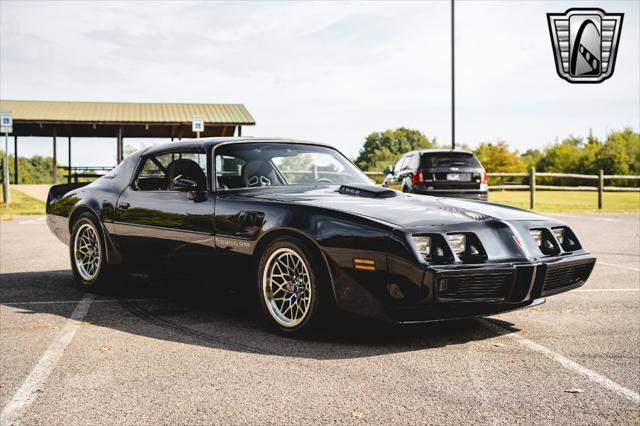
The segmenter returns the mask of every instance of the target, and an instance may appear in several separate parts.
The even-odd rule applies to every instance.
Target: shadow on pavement
[[[325,329],[303,340],[277,335],[265,322],[255,300],[245,294],[221,291],[192,283],[181,283],[170,288],[153,286],[145,276],[129,277],[108,294],[97,294],[84,321],[95,325],[135,335],[187,344],[248,353],[324,360],[368,357],[450,346],[487,339],[517,331],[510,323],[494,319],[490,321],[505,331],[499,332],[474,320],[463,320],[395,327],[386,324],[345,315],[340,315]],[[81,299],[84,294],[76,288],[70,271],[47,271],[43,272],[0,274],[0,305],[17,308],[20,314],[45,313],[69,318],[76,305],[69,302]]]

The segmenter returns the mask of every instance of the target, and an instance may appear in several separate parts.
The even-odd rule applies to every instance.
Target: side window
[[[416,170],[420,168],[419,162],[420,164],[420,155],[418,154],[415,155],[412,155],[410,167],[412,170]]]
[[[241,188],[246,186],[242,177],[242,171],[245,165],[247,164],[245,160],[233,156],[225,155],[216,155],[215,162],[216,177],[219,189],[228,189]]]
[[[415,156],[412,154],[408,155],[407,155],[405,163],[403,165],[403,170],[413,168],[414,158]]]
[[[173,190],[173,181],[179,177],[192,180],[198,184],[199,190],[206,190],[206,155],[198,152],[171,152],[169,153],[162,153],[150,156],[144,158],[144,162],[137,175],[134,185],[136,189],[144,191],[160,191]]]
[[[400,158],[394,167],[394,173],[396,173],[402,170],[402,167],[404,163],[405,158],[404,156]]]
[[[181,153],[179,158],[188,159],[192,160],[197,163],[203,171],[205,171],[207,166],[206,161],[206,157],[204,154],[198,153],[183,153],[182,155]]]

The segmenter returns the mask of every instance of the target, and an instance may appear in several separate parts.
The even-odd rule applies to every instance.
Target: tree
[[[586,140],[573,136],[545,147],[543,151],[534,150],[526,151],[523,157],[528,167],[535,167],[538,171],[547,172],[574,173],[596,175],[601,168],[605,174],[640,174],[640,135],[628,127],[622,130],[610,132],[605,141],[601,142],[590,133]],[[567,185],[572,185],[576,183],[575,179],[556,179],[547,181],[554,184]],[[629,180],[620,180],[608,182],[615,186],[636,186],[636,182]],[[541,178],[543,183],[547,182],[546,178]]]
[[[51,157],[45,157],[38,155],[36,155],[30,158],[18,157],[19,177],[19,184],[30,184],[51,183],[53,158]],[[10,182],[13,183],[14,175],[14,156],[9,154],[9,172]],[[0,168],[2,167],[4,156],[4,152],[0,152]]]
[[[537,149],[529,149],[522,154],[521,157],[526,167],[526,170],[530,170],[532,167],[536,167],[539,161],[544,157],[544,153]]]
[[[640,174],[640,134],[633,132],[629,127],[621,131],[615,131],[609,134],[606,140],[595,155],[594,162],[594,166],[599,169],[603,169],[605,174]]]
[[[381,171],[387,166],[392,165],[405,153],[414,150],[436,148],[436,143],[435,139],[431,140],[419,131],[405,128],[399,128],[395,130],[387,130],[383,132],[373,132],[366,137],[365,143],[356,160],[356,164],[364,170],[377,171]]]
[[[539,171],[548,172],[571,173],[579,173],[584,165],[582,158],[584,144],[581,138],[571,136],[561,142],[545,147],[544,152],[544,156],[540,160],[535,167]]]
[[[498,141],[494,143],[490,142],[481,143],[474,152],[486,170],[493,172],[509,172],[514,173],[526,171],[526,164],[516,151],[509,150],[508,144],[504,141]]]

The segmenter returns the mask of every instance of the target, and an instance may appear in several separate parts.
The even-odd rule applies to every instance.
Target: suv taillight
[[[487,184],[488,183],[488,179],[487,172],[483,170],[482,175],[481,183],[483,184]]]
[[[413,178],[412,180],[414,185],[418,185],[424,183],[423,174],[423,170],[419,169],[413,173]]]

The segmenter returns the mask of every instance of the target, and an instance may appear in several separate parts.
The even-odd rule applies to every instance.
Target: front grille
[[[548,271],[544,285],[542,295],[546,295],[558,292],[568,287],[573,287],[585,282],[589,276],[593,267],[592,263],[575,265],[551,269]]]
[[[506,272],[482,273],[450,276],[444,276],[438,279],[438,295],[440,299],[449,299],[458,301],[465,300],[491,300],[493,301],[505,299],[512,285],[514,276],[512,271]]]

